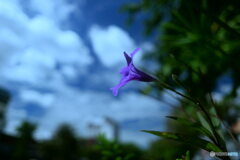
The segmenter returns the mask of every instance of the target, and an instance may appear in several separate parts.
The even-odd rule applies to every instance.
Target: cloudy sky
[[[52,134],[59,125],[63,123],[71,124],[79,135],[84,136],[90,136],[93,134],[89,127],[90,123],[99,127],[96,133],[103,132],[110,138],[112,137],[111,128],[104,118],[109,117],[115,120],[120,126],[120,137],[122,141],[130,141],[141,145],[145,145],[155,137],[145,133],[140,132],[141,129],[148,129],[163,130],[163,126],[164,116],[168,115],[169,107],[162,103],[138,93],[136,90],[146,85],[138,82],[132,82],[122,89],[118,97],[114,97],[109,89],[118,83],[120,76],[119,71],[126,63],[122,53],[125,51],[129,53],[139,46],[141,49],[134,61],[137,66],[144,68],[141,58],[145,51],[152,49],[151,42],[142,36],[141,18],[138,18],[136,22],[130,27],[125,26],[125,21],[128,14],[119,13],[119,7],[130,0],[124,0],[120,2],[112,2],[111,0],[95,1],[80,0],[76,1],[70,0],[0,0],[0,61],[0,74],[1,78],[0,85],[9,90],[12,95],[12,99],[8,106],[6,115],[7,121],[6,132],[10,134],[15,134],[15,128],[25,120],[33,122],[38,125],[35,135],[37,139],[45,139],[50,138]]]

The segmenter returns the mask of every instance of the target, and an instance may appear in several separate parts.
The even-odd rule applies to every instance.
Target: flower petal
[[[122,76],[127,76],[129,73],[129,67],[125,67],[121,69],[120,74],[124,75]]]
[[[126,59],[128,65],[132,62],[132,58],[125,52],[124,51],[124,55]]]
[[[120,88],[116,87],[111,88],[109,89],[112,90],[113,95],[116,96],[118,95],[118,89]]]
[[[114,96],[117,96],[118,94],[118,90],[125,85],[130,81],[132,80],[130,76],[125,77],[123,76],[118,85],[114,86],[113,88],[109,88],[112,90]]]
[[[130,55],[132,59],[133,57],[140,49],[141,48],[136,48]]]
[[[117,96],[118,94],[118,90],[125,85],[130,81],[135,80],[147,82],[155,81],[156,79],[145,73],[139,70],[134,66],[133,61],[133,57],[139,50],[139,48],[136,48],[130,55],[130,57],[125,51],[124,54],[125,57],[127,62],[127,66],[123,68],[122,69],[120,72],[122,75],[122,77],[118,85],[117,85],[112,88],[111,89],[113,93],[114,96]]]
[[[156,81],[156,79],[149,75],[141,71],[134,67],[134,71],[138,76],[139,74],[139,79],[137,80],[141,81],[148,82]]]

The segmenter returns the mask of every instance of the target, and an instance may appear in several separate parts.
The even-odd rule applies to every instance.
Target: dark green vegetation
[[[143,0],[138,3],[134,3],[126,5],[122,9],[129,13],[129,22],[133,21],[135,17],[143,15],[148,18],[142,19],[145,26],[145,35],[155,37],[154,44],[155,49],[145,59],[152,60],[161,66],[156,73],[161,82],[151,89],[157,91],[161,94],[167,90],[180,94],[176,90],[180,91],[181,96],[179,106],[175,108],[167,124],[169,132],[150,132],[161,137],[178,141],[183,143],[176,143],[162,139],[154,145],[160,150],[168,144],[167,149],[159,155],[158,159],[175,159],[180,155],[184,155],[188,149],[192,155],[201,148],[210,151],[239,151],[239,141],[237,137],[239,130],[236,130],[237,118],[239,118],[239,103],[237,103],[237,90],[240,84],[240,1],[236,0],[196,0],[192,1],[188,0],[157,0],[151,1],[147,0]],[[219,86],[224,85],[222,78],[229,79],[230,90],[223,94],[221,100],[215,102],[212,97],[212,93],[219,90]],[[160,95],[152,94],[148,88],[142,92],[160,99]],[[206,137],[209,142],[204,142],[200,137]],[[232,148],[226,148],[230,144],[234,144]],[[219,157],[223,159],[229,159],[226,157]]]
[[[1,140],[0,145],[0,154],[1,158],[8,160],[27,160],[31,159],[42,160],[144,160],[146,151],[144,151],[136,146],[132,144],[121,144],[114,141],[108,140],[102,135],[98,136],[97,138],[87,139],[81,138],[76,135],[71,127],[67,125],[63,125],[60,127],[58,129],[52,138],[53,139],[42,141],[37,141],[33,139],[34,129],[35,131],[35,125],[25,122],[19,127],[17,137],[10,136],[3,134],[0,135]]]

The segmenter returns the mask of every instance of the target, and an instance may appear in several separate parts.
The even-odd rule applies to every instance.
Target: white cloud
[[[1,1],[0,4],[0,21],[1,19],[0,32],[1,35],[0,40],[1,45],[0,48],[0,58],[2,66],[4,62],[13,54],[24,48],[24,41],[22,40],[22,36],[25,32],[27,29],[28,18],[27,17],[22,11],[18,4],[14,1]]]
[[[73,78],[76,74],[77,70],[71,66],[73,65],[79,67],[78,70],[84,70],[86,66],[92,63],[92,59],[89,54],[89,51],[77,33],[71,30],[62,29],[61,23],[64,22],[69,15],[73,10],[73,6],[68,4],[66,0],[56,1],[43,0],[41,1],[29,0],[30,4],[23,4],[26,5],[30,5],[31,11],[37,12],[36,15],[29,17],[23,10],[19,0],[12,0],[10,1],[0,1],[0,19],[1,23],[0,30],[1,35],[0,40],[1,45],[0,48],[0,58],[2,66],[0,68],[1,81],[9,81],[11,86],[12,81],[19,82],[25,82],[32,86],[53,89],[56,91],[64,84],[62,74],[66,77]],[[21,117],[15,117],[17,112],[25,113],[24,108],[13,108],[19,105],[16,102],[20,100],[23,103],[34,102],[39,104],[43,107],[47,107],[51,106],[55,96],[48,94],[41,94],[36,90],[27,90],[20,86],[14,90],[19,90],[19,99],[11,99],[15,103],[10,106],[7,114],[8,124],[6,130],[12,132],[19,123],[26,118],[26,114],[21,114]],[[56,64],[61,64],[63,69],[59,70],[56,70]]]
[[[133,39],[129,36],[127,32],[122,29],[118,27],[113,25],[109,26],[106,28],[102,28],[97,25],[93,25],[90,29],[89,32],[89,36],[93,46],[93,48],[95,52],[100,59],[102,63],[108,67],[111,67],[120,63],[125,63],[124,61],[123,54],[121,54],[125,51],[130,54],[136,47],[136,46]]]
[[[61,23],[67,20],[68,16],[76,9],[74,4],[69,4],[67,0],[56,0],[58,1],[52,0],[31,0],[30,3],[30,8],[39,14],[49,18],[53,21],[57,23]],[[80,0],[79,2],[81,2]]]
[[[15,88],[17,92],[16,96],[7,113],[7,118],[8,124],[6,130],[10,133],[14,133],[14,128],[29,116],[21,105],[31,102],[38,104],[46,110],[46,114],[39,118],[39,127],[36,134],[37,138],[49,138],[59,124],[67,122],[74,125],[78,132],[83,135],[87,135],[87,124],[92,123],[102,126],[99,132],[104,132],[108,135],[111,135],[109,127],[103,119],[107,116],[112,117],[119,122],[130,119],[158,118],[164,115],[164,109],[160,111],[159,103],[149,98],[132,93],[124,94],[117,100],[112,96],[110,90],[109,93],[93,91],[80,91],[68,85],[64,78],[74,79],[93,62],[89,54],[89,50],[77,33],[69,29],[65,30],[61,27],[61,22],[65,22],[70,13],[74,11],[74,7],[63,0],[58,1],[48,0],[30,0],[30,7],[38,13],[32,17],[28,17],[26,13],[22,10],[21,5],[16,1],[0,1],[0,19],[1,23],[0,30],[1,37],[0,38],[0,48],[3,65],[1,66],[0,71],[1,80],[8,81],[10,85],[14,82],[23,82],[28,84],[28,87],[19,86]],[[89,34],[94,50],[104,65],[111,67],[121,63],[125,63],[122,53],[124,51],[131,53],[136,47],[134,41],[125,31],[116,26],[110,26],[107,28],[101,28],[95,25],[90,29]],[[91,75],[92,83],[98,84],[98,78],[105,79],[101,82],[109,83],[113,82],[105,72],[101,76],[97,75]],[[32,88],[50,89],[53,93],[41,93],[36,89]],[[60,69],[56,69],[58,64],[62,65]],[[123,138],[127,139],[125,134]]]
[[[9,107],[8,108],[6,115],[6,119],[7,123],[5,130],[8,133],[12,134],[16,133],[16,129],[23,121],[27,119],[27,114],[25,110],[17,108],[11,107],[18,104],[14,103],[11,103]]]
[[[60,26],[49,18],[43,15],[39,15],[32,18],[28,18],[17,4],[8,3],[4,4],[0,3],[0,9],[3,8],[6,12],[4,13],[0,11],[0,20],[6,20],[3,24],[0,32],[3,36],[0,40],[1,44],[5,44],[0,46],[1,55],[8,58],[4,58],[5,65],[1,70],[2,76],[9,80],[16,80],[35,84],[39,82],[40,79],[44,83],[56,74],[55,69],[56,63],[64,65],[74,64],[84,71],[84,67],[92,63],[92,59],[89,54],[89,50],[84,44],[80,37],[74,32],[70,30],[62,30]],[[8,13],[12,13],[13,11],[17,17],[8,16]],[[22,29],[22,33],[15,27],[19,25]],[[15,6],[16,10],[11,10],[11,5]]]
[[[25,89],[26,90],[21,90],[20,93],[20,97],[23,102],[26,103],[32,102],[37,103],[43,107],[47,107],[47,108],[53,105],[54,99],[55,101],[55,96],[53,94],[49,93],[40,93],[35,90]]]
[[[73,67],[69,65],[65,65],[61,70],[62,74],[66,77],[70,78],[68,79],[73,79],[77,78],[77,72],[76,68]]]
[[[142,120],[150,118],[154,119],[159,120],[159,127],[162,128],[160,120],[165,118],[165,116],[167,113],[166,109],[161,107],[160,103],[150,98],[130,93],[128,94],[123,94],[122,98],[117,100],[112,98],[111,94],[92,92],[82,92],[75,90],[64,90],[58,93],[59,98],[57,97],[54,102],[54,106],[51,107],[46,114],[42,119],[39,124],[38,130],[36,134],[36,138],[49,138],[58,126],[63,123],[68,123],[73,125],[80,135],[88,137],[92,135],[89,130],[88,125],[92,124],[96,125],[100,127],[98,133],[102,132],[108,135],[107,136],[112,138],[112,132],[111,128],[108,124],[104,119],[107,117],[111,117],[119,123],[121,123],[127,120],[136,120],[134,119]],[[135,139],[131,139],[126,133],[131,132],[131,135],[135,134],[143,137],[139,130],[133,130],[129,131],[125,129],[120,132],[126,134],[120,135],[122,140],[127,141],[134,141],[135,143],[142,144],[154,138],[146,136],[144,140]],[[138,103],[140,99],[142,103]],[[75,96],[78,97],[76,100]],[[71,95],[75,95],[74,97]]]

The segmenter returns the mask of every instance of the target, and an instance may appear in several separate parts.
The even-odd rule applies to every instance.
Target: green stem
[[[221,142],[221,139],[215,128],[210,116],[209,115],[207,111],[203,106],[198,100],[183,94],[177,91],[173,88],[171,87],[167,84],[158,80],[158,81],[162,86],[171,91],[185,98],[186,99],[191,101],[199,107],[202,111],[206,117],[209,124],[215,136],[216,140],[216,141],[213,142],[220,147],[223,151],[227,151],[225,144],[224,147]]]

